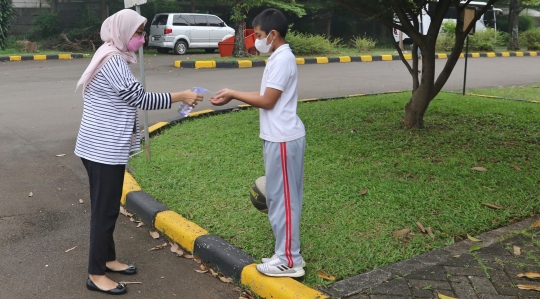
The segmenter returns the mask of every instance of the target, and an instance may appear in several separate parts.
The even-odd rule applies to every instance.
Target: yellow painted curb
[[[350,97],[358,97],[365,96],[365,94],[354,94],[346,96],[349,98]]]
[[[180,68],[181,66],[181,62],[183,61],[178,61],[180,60],[176,61],[175,60],[174,65],[175,67]]]
[[[238,60],[238,64],[239,68],[251,68],[252,66],[252,61],[250,60]]]
[[[459,57],[462,58],[464,58],[465,57],[463,53],[461,53]]]
[[[195,240],[200,236],[209,234],[210,233],[194,223],[189,221],[175,212],[169,210],[158,213],[155,218],[155,228],[167,235],[172,240],[177,243],[182,247],[190,252],[193,252]]]
[[[340,62],[345,63],[351,62],[351,57],[349,56],[341,56],[339,57],[340,61]]]
[[[496,57],[496,53],[492,52],[488,52],[490,53],[487,53],[487,57],[490,58],[495,58]]]
[[[195,64],[195,68],[199,69],[202,68],[216,68],[216,61],[196,61]]]
[[[35,55],[33,56],[34,60],[46,60],[46,55]]]
[[[413,59],[412,54],[405,54],[403,55],[406,60],[412,60]]]
[[[214,110],[208,109],[204,110],[198,111],[197,112],[193,112],[189,113],[189,116],[192,117],[200,115],[209,113],[214,112]]]
[[[367,55],[365,56],[361,56],[361,61],[364,62],[371,62],[373,61],[373,57],[371,56],[367,56]]]
[[[317,64],[325,64],[329,62],[329,59],[326,57],[316,57]]]
[[[296,63],[299,65],[304,65],[305,63],[305,59],[303,58],[296,58]]]
[[[251,105],[247,104],[241,104],[237,106],[244,108],[245,107],[251,107]]]
[[[532,56],[537,56],[537,52],[529,52],[529,55]]]
[[[524,52],[516,52],[516,56],[519,57],[523,57],[524,56]]]
[[[123,205],[125,205],[126,201],[126,196],[128,193],[141,190],[141,188],[130,173],[126,172],[125,173],[122,192],[121,203]]]
[[[168,122],[159,122],[153,125],[148,128],[149,133],[153,133],[152,132],[157,130],[169,124]]]
[[[10,61],[21,61],[22,59],[22,57],[20,56],[10,56]]]
[[[72,58],[71,54],[60,54],[58,55],[59,59],[72,59]]]
[[[447,59],[448,58],[447,54],[437,54],[439,59]]]
[[[468,94],[468,95],[481,97],[488,98],[498,99],[500,97],[496,96],[486,95],[481,94],[477,94],[471,93],[472,94]]]
[[[480,58],[480,56],[481,58],[480,53],[472,53],[471,56],[472,54],[472,58]]]
[[[393,60],[393,59],[392,55],[380,55],[382,56],[382,60],[385,61],[389,61]]]
[[[501,53],[502,57],[510,57],[510,53],[508,52],[503,52]]]
[[[255,263],[247,266],[242,270],[241,279],[241,283],[246,286],[250,287],[250,289],[263,298],[296,299],[320,299],[329,298],[328,296],[314,289],[310,288],[291,278],[279,278],[266,276],[257,272]]]

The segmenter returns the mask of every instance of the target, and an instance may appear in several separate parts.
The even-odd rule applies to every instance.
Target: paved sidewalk
[[[532,228],[531,224],[538,220],[538,216],[512,225],[477,236],[482,242],[463,241],[448,247],[430,252],[422,255],[332,284],[322,290],[330,294],[335,298],[362,299],[427,298],[440,298],[439,294],[461,299],[501,299],[540,298],[540,292],[517,289],[518,284],[536,285],[540,286],[540,282],[525,278],[519,278],[517,274],[528,272],[540,272],[540,228]],[[482,249],[471,252],[471,247],[481,245]],[[515,246],[519,248],[522,254],[516,255],[514,251]]]

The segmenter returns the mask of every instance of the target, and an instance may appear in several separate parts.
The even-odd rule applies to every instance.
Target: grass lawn
[[[481,89],[469,90],[468,93],[476,94],[489,95],[520,100],[536,101],[540,101],[540,84],[536,84],[534,85],[516,86],[495,88],[491,89]]]
[[[466,238],[466,234],[475,235],[537,213],[540,208],[540,191],[538,187],[540,174],[540,104],[441,93],[432,103],[425,118],[426,128],[421,130],[406,130],[402,125],[404,104],[408,101],[409,93],[360,97],[299,104],[298,112],[307,129],[307,149],[305,159],[305,192],[302,225],[302,252],[307,265],[304,283],[313,286],[329,283],[316,276],[319,269],[339,280],[451,244]],[[152,162],[147,162],[142,154],[129,161],[133,174],[143,189],[172,209],[257,258],[273,255],[274,242],[267,216],[257,211],[250,203],[248,189],[256,178],[264,174],[257,109],[249,109],[212,116],[190,119],[166,130],[152,139]],[[417,220],[434,231],[434,238],[422,233],[416,225]],[[409,228],[409,234],[393,237],[393,232]],[[480,203],[504,206],[500,210],[488,208]],[[473,171],[471,167],[485,167],[487,172]],[[366,189],[368,194],[361,195],[359,191]]]

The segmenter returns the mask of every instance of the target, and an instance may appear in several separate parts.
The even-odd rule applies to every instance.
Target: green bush
[[[528,16],[521,16],[519,17],[518,26],[519,32],[523,32],[532,29],[536,27],[536,25],[534,17]],[[508,16],[502,16],[504,17],[497,18],[497,29],[503,32],[509,32],[509,20]]]
[[[360,51],[358,52],[371,52],[377,43],[377,41],[369,37],[365,37],[357,36],[359,37],[355,37],[351,40],[352,46]]]
[[[14,11],[13,6],[11,0],[0,0],[0,49],[5,49],[6,47],[8,37],[8,33],[10,29],[12,21],[14,17]]]
[[[57,35],[59,33],[58,16],[56,13],[44,13],[35,17],[32,23],[34,27],[29,31],[28,36],[33,39],[38,40],[45,40],[50,37]]]
[[[446,35],[442,34],[438,36],[436,44],[436,51],[439,52],[451,52],[454,47],[455,43],[455,36],[453,35]]]
[[[456,24],[457,23],[450,21],[446,21],[448,22],[444,22],[441,27],[441,34],[444,35],[455,36]]]
[[[495,47],[497,46],[498,42],[501,38],[499,32],[488,27],[485,31],[477,31],[474,35],[470,36],[470,50],[477,51],[494,51]]]
[[[87,5],[75,27],[71,30],[66,33],[67,37],[70,39],[75,39],[86,38],[90,35],[99,34],[101,26],[101,19],[94,15],[94,12],[89,5]]]
[[[326,54],[331,54],[337,52],[337,48],[341,42],[341,39],[336,39],[332,41],[325,37],[326,36],[302,33],[294,31],[290,31],[287,35],[286,39],[295,55],[303,55]]]
[[[531,30],[523,32],[520,36],[520,40],[523,46],[524,46],[529,50],[535,51],[536,50],[540,50],[540,29],[531,29]]]

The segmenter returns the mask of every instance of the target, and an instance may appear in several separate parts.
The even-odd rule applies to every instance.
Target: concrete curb
[[[187,61],[178,60],[174,62],[174,66],[178,68],[192,68],[196,69],[211,68],[248,68],[265,66],[268,60],[242,60],[220,61],[209,60]],[[401,60],[400,55],[381,55],[377,56],[366,55],[362,56],[350,56],[328,57],[298,58],[296,59],[297,65],[312,64],[345,63],[354,62],[390,61]],[[479,58],[483,57],[487,58],[506,57],[517,57],[538,56],[540,52],[532,51],[528,51],[526,52],[487,52],[469,53],[467,57],[474,58]],[[436,54],[437,59],[448,59],[449,54]],[[412,54],[404,54],[404,57],[408,60],[412,60]],[[463,58],[466,56],[462,53],[459,58]]]
[[[71,54],[65,54],[43,55],[26,55],[18,56],[20,55],[4,56],[0,56],[0,61],[23,61],[36,60],[34,61],[41,60],[66,60],[80,58],[85,58],[85,55],[80,53],[75,53]]]

